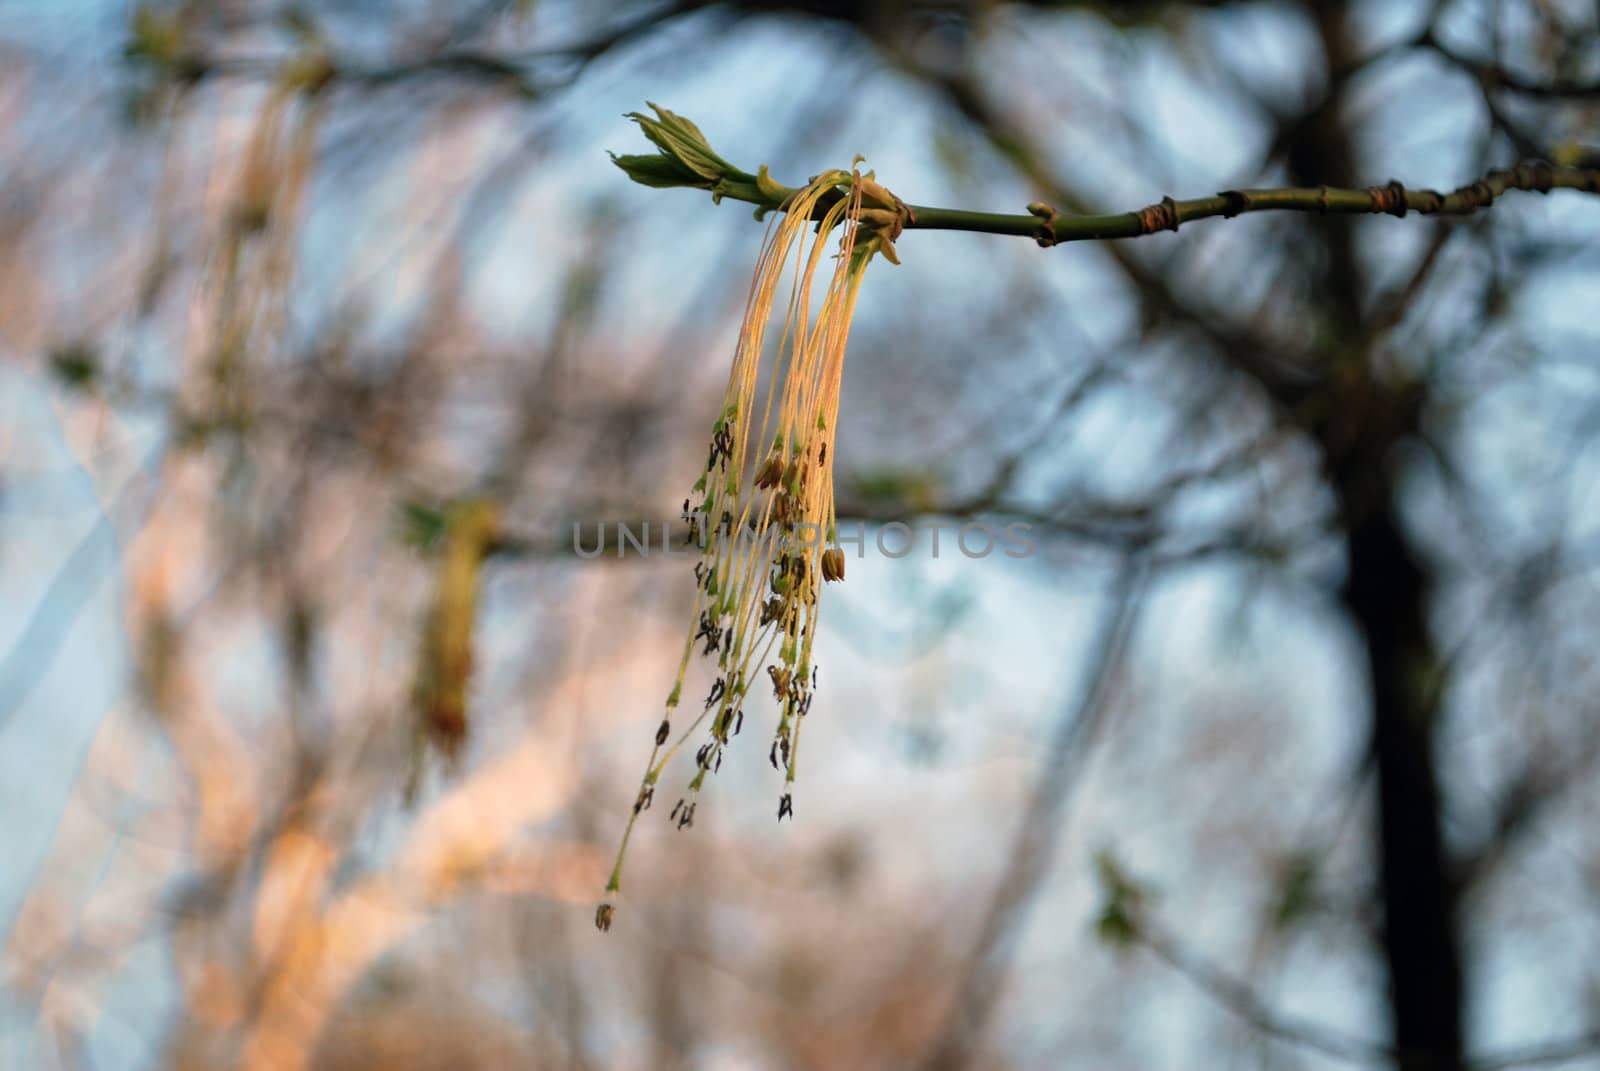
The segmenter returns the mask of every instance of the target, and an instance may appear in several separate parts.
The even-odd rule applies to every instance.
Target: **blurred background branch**
[[[1592,1066],[1597,1058],[1596,546],[1595,198],[1600,11],[1564,0],[1328,2],[356,2],[178,1],[0,12],[0,812],[12,816],[0,955],[0,1064],[21,1067],[1061,1067]],[[714,421],[760,237],[742,212],[639,189],[604,161],[637,137],[622,116],[650,98],[694,116],[724,157],[794,179],[860,153],[912,205],[1048,206],[989,219],[918,209],[897,268],[865,283],[846,368],[837,463],[841,523],[861,524],[862,554],[827,600],[796,820],[773,834],[770,783],[730,762],[690,834],[641,820],[630,900],[609,940],[592,934],[593,899],[678,658],[693,595],[684,559],[624,546],[618,525],[673,527]],[[1067,242],[1054,254],[939,224],[1049,238],[1147,233],[1140,242]],[[1451,208],[1495,202],[1487,213],[1416,215],[1473,175]],[[983,541],[1024,524],[1026,556]],[[1169,227],[1241,209],[1225,227]]]

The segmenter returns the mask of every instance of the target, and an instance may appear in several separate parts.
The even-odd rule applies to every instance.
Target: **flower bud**
[[[792,674],[788,668],[777,666],[769,666],[768,670],[774,689],[775,698],[782,699],[789,688]]]
[[[782,459],[776,454],[772,454],[767,458],[758,472],[755,479],[755,486],[762,489],[776,487],[783,480],[784,472],[784,465]]]
[[[860,179],[863,200],[873,202],[882,207],[899,213],[906,209],[903,201],[874,180],[870,173]]]
[[[890,209],[872,208],[864,208],[859,215],[863,224],[870,227],[897,228],[901,225],[901,216],[896,212]]]

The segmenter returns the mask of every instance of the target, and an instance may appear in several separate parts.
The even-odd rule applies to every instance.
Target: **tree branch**
[[[1272,1007],[1243,979],[1187,948],[1152,919],[1141,914],[1132,934],[1133,939],[1190,981],[1224,1008],[1263,1035],[1284,1043],[1310,1049],[1339,1062],[1367,1065],[1389,1062],[1394,1054],[1390,1046],[1362,1037],[1343,1033],[1317,1022],[1289,1015]]]
[[[1137,210],[1105,215],[1078,215],[1060,212],[1041,201],[1029,205],[1027,213],[1014,215],[910,204],[904,229],[953,230],[1033,238],[1042,247],[1077,241],[1139,237],[1165,230],[1176,231],[1187,221],[1265,211],[1296,211],[1320,214],[1465,215],[1490,206],[1510,190],[1545,193],[1562,188],[1600,195],[1600,168],[1559,166],[1539,159],[1491,172],[1448,193],[1406,187],[1398,181],[1357,189],[1325,186],[1225,190],[1211,196],[1176,201],[1171,196]],[[613,162],[638,183],[658,188],[688,187],[708,190],[718,202],[725,198],[758,205],[758,218],[768,210],[781,210],[797,190],[770,180],[763,169],[759,176],[736,168],[719,157],[690,122],[654,105],[658,119],[635,113],[631,116],[661,150],[654,154],[613,156]],[[843,193],[836,193],[819,201],[814,212],[820,218]]]
[[[1284,1013],[1273,1006],[1245,980],[1185,945],[1146,911],[1136,913],[1130,938],[1179,973],[1230,1013],[1263,1035],[1284,1043],[1315,1051],[1331,1059],[1348,1064],[1371,1065],[1390,1062],[1399,1055],[1393,1046],[1360,1036],[1343,1033],[1318,1022]],[[1600,1051],[1600,1029],[1566,1037],[1489,1052],[1469,1059],[1465,1065],[1472,1071],[1509,1071],[1513,1069],[1552,1066],[1589,1057]]]
[[[1110,698],[1136,625],[1149,565],[1137,550],[1120,567],[1091,647],[1085,678],[1075,699],[1063,708],[1014,841],[1005,870],[980,926],[977,942],[957,984],[948,1022],[922,1064],[924,1071],[952,1071],[971,1065],[989,1018],[1002,991],[1006,965],[1037,889],[1047,875],[1067,804],[1110,710]]]
[[[1501,89],[1528,96],[1571,101],[1582,101],[1600,98],[1600,80],[1560,78],[1540,80],[1520,75],[1496,61],[1475,59],[1447,45],[1431,30],[1424,34],[1418,43],[1431,49],[1452,64],[1476,78],[1485,89]]]

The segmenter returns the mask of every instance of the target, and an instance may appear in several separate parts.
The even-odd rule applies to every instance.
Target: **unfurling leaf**
[[[656,115],[655,119],[638,112],[630,113],[628,117],[636,121],[647,138],[657,145],[663,154],[706,182],[713,183],[725,177],[750,178],[712,150],[702,132],[690,120],[648,101]]]

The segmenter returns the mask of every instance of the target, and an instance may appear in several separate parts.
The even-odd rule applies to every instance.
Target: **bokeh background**
[[[8,1068],[1239,1068],[1600,1066],[1600,794],[1596,781],[1600,197],[1519,192],[1460,220],[1258,214],[1128,241],[1039,248],[1025,239],[912,230],[867,276],[847,363],[837,465],[842,519],[945,525],[942,554],[864,555],[828,593],[793,823],[774,824],[780,777],[765,764],[774,711],[760,703],[684,832],[666,818],[688,766],[669,771],[634,837],[613,930],[598,934],[593,917],[681,649],[694,585],[685,558],[573,554],[572,527],[672,519],[699,472],[763,231],[746,205],[630,184],[605,153],[649,151],[627,114],[654,100],[695,120],[727,159],[793,185],[858,153],[908,202],[1011,212],[1038,198],[1066,211],[1115,211],[1247,185],[1458,186],[1526,158],[1597,165],[1600,8],[1577,0],[1135,3],[404,0],[0,3],[0,1066]],[[1031,557],[952,555],[954,525],[1030,523]],[[463,728],[420,683],[451,674],[465,696]],[[474,537],[466,503],[488,503],[499,523]]]

